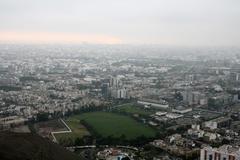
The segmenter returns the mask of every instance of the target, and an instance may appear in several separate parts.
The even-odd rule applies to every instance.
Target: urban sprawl
[[[31,132],[36,133],[88,159],[159,159],[189,159],[212,160],[235,160],[240,159],[240,59],[240,48],[187,48],[179,47],[173,48],[154,46],[108,45],[28,45],[0,44],[0,130],[8,130],[16,132]]]

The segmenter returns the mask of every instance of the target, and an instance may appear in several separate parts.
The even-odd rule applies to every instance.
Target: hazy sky
[[[66,42],[113,43],[150,44],[173,45],[217,45],[240,46],[240,0],[0,0],[0,41],[37,42]]]

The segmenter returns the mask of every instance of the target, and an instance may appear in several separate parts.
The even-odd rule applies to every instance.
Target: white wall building
[[[162,109],[166,109],[170,106],[166,103],[156,103],[145,101],[140,100],[136,102],[139,104],[144,105],[148,105],[148,106]]]

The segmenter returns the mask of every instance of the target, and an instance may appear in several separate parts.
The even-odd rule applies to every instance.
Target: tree
[[[84,144],[83,140],[78,137],[78,138],[75,139],[75,145],[80,146]]]
[[[49,117],[48,113],[41,113],[37,114],[37,121],[47,121],[48,119],[48,115]]]
[[[175,97],[178,101],[182,101],[183,99],[183,97],[181,93],[179,92],[175,92],[174,98]]]
[[[93,139],[93,137],[89,135],[86,135],[82,137],[83,146],[84,145],[89,145],[93,144],[94,137]]]

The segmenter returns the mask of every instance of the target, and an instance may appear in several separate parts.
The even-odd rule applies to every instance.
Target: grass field
[[[111,136],[116,137],[120,137],[121,135],[125,135],[127,139],[134,139],[142,135],[146,137],[154,137],[156,133],[155,130],[136,121],[130,117],[116,114],[115,113],[101,112],[93,112],[89,113],[86,113],[78,115],[71,117],[71,119],[81,120],[85,120],[96,132],[104,137]]]
[[[90,134],[85,127],[81,124],[80,125],[80,120],[79,120],[75,118],[71,117],[64,122],[71,128],[72,132],[70,133],[62,133],[54,134],[54,135],[59,142],[60,139],[64,139],[69,138],[73,140],[73,142],[76,138],[80,138],[86,135],[90,135]]]
[[[142,108],[143,107],[136,106],[133,104],[128,103],[130,104],[125,104],[120,106],[117,108],[116,109],[122,112],[131,113],[129,114],[133,114],[146,115],[144,116],[150,115],[154,113],[153,111]]]
[[[111,136],[116,137],[120,137],[121,135],[125,135],[127,140],[128,139],[134,139],[142,135],[146,137],[154,137],[156,133],[156,131],[148,126],[146,126],[136,121],[130,117],[117,114],[113,113],[103,112],[90,112],[72,116],[65,121],[67,125],[71,128],[72,132],[73,133],[66,133],[54,134],[57,139],[57,140],[69,138],[73,140],[73,142],[76,138],[80,138],[85,135],[90,135],[90,134],[85,127],[81,124],[80,125],[80,120],[85,120],[96,132],[104,137]]]

